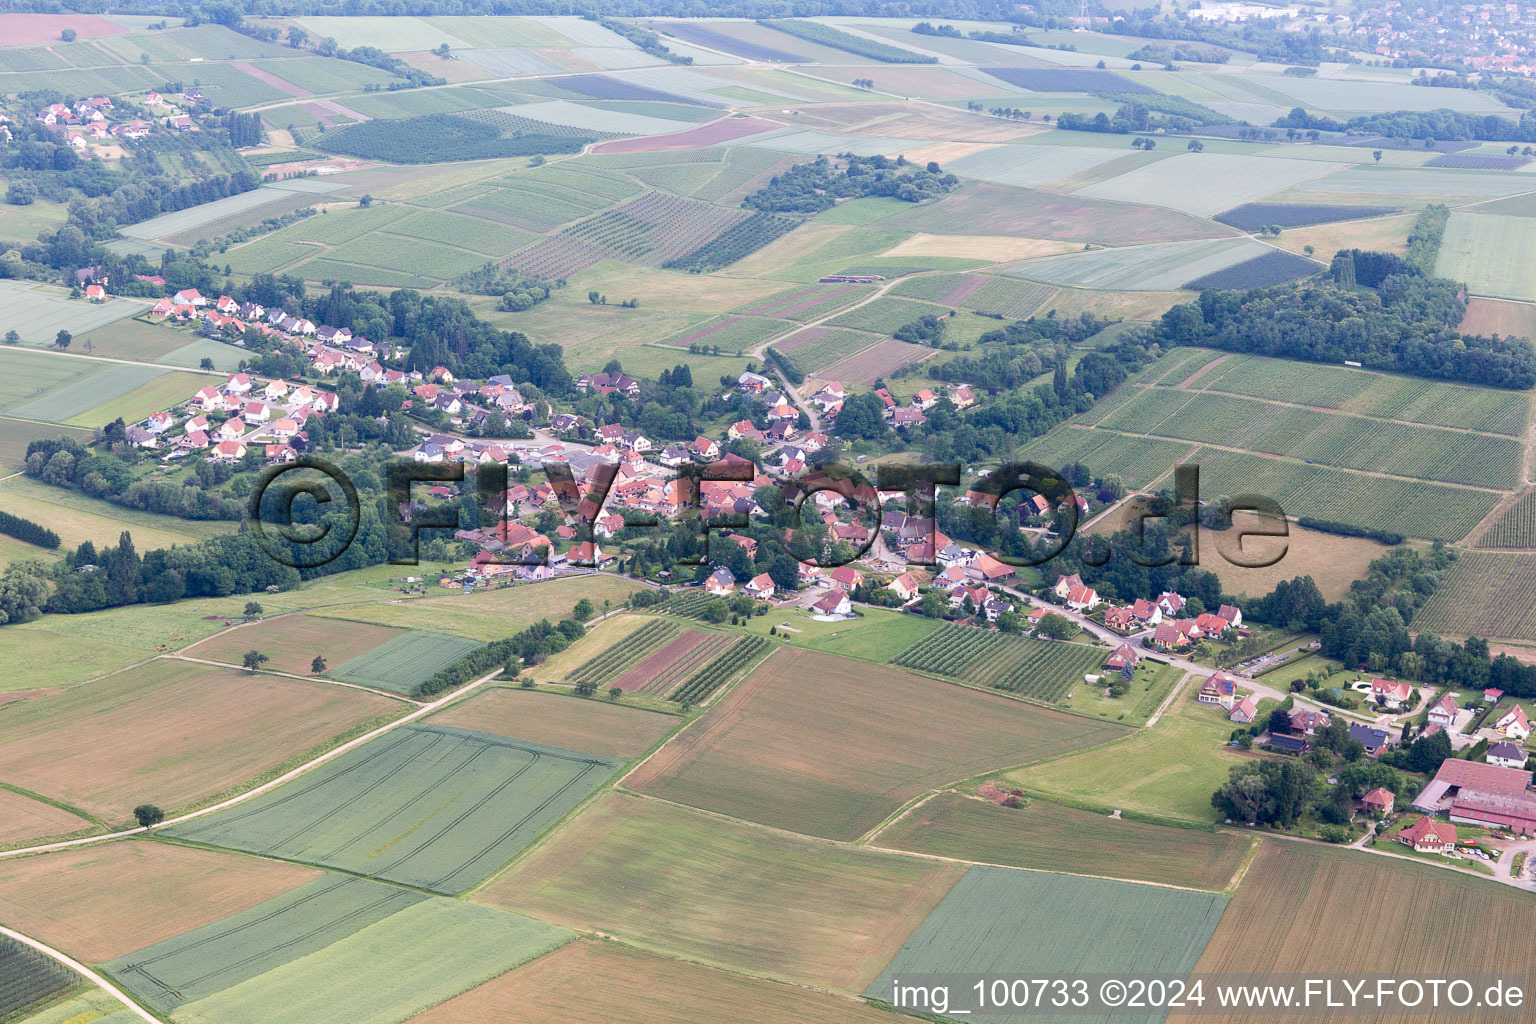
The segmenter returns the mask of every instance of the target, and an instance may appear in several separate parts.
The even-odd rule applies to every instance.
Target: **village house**
[[[969,575],[988,584],[998,584],[1014,579],[1016,575],[1014,567],[1000,561],[988,554],[980,554],[968,568]]]
[[[1312,744],[1302,737],[1285,734],[1271,734],[1265,744],[1267,748],[1297,756],[1305,756],[1312,751]]]
[[[826,575],[832,583],[843,589],[851,590],[864,584],[864,575],[849,565],[837,566]]]
[[[1180,623],[1168,622],[1163,622],[1156,626],[1152,635],[1146,642],[1157,649],[1165,651],[1173,651],[1182,649],[1190,645],[1194,641],[1187,628]]]
[[[1366,813],[1385,817],[1393,812],[1395,796],[1391,791],[1381,787],[1376,787],[1364,794],[1361,799],[1362,808]]]
[[[1186,602],[1182,595],[1169,591],[1159,595],[1156,600],[1157,605],[1164,615],[1169,617],[1176,616],[1183,608]]]
[[[1485,755],[1485,761],[1490,764],[1517,769],[1523,769],[1528,759],[1528,754],[1520,745],[1506,741],[1501,741],[1490,746]]]
[[[1217,672],[1207,679],[1198,691],[1197,701],[1201,703],[1217,705],[1230,712],[1238,700],[1235,678],[1224,672]]]
[[[1318,709],[1295,707],[1289,714],[1292,732],[1310,736],[1327,727],[1330,722],[1330,715]]]
[[[1523,706],[1516,705],[1500,717],[1495,724],[1495,729],[1504,736],[1522,743],[1529,737],[1531,732],[1529,720]]]
[[[1405,705],[1410,699],[1412,692],[1412,688],[1408,683],[1381,678],[1374,678],[1371,685],[1371,695],[1374,700],[1390,709],[1396,709]]]
[[[1427,852],[1445,855],[1454,854],[1457,837],[1457,829],[1453,825],[1436,821],[1426,816],[1398,833],[1397,840],[1418,852]]]
[[[753,578],[742,588],[743,592],[759,600],[766,600],[772,597],[776,589],[772,578],[766,573],[761,573]]]
[[[840,588],[832,588],[829,592],[812,605],[812,610],[823,616],[841,618],[851,615],[852,608],[848,593]]]
[[[722,566],[715,569],[705,581],[705,588],[707,592],[715,596],[728,596],[734,592],[736,587],[735,577],[727,567]]]
[[[1106,667],[1112,670],[1121,671],[1129,676],[1139,660],[1139,655],[1129,643],[1122,643],[1110,656],[1106,662]]]
[[[1242,724],[1248,724],[1253,722],[1257,714],[1258,703],[1256,697],[1250,694],[1241,699],[1232,709],[1229,715],[1231,721]]]
[[[1104,618],[1105,625],[1110,629],[1122,632],[1126,632],[1136,628],[1136,621],[1132,608],[1128,607],[1111,607],[1106,610]]]
[[[1429,710],[1427,714],[1428,723],[1449,730],[1453,725],[1460,709],[1452,695],[1444,695]]]
[[[918,578],[914,573],[908,572],[896,577],[887,585],[887,589],[897,596],[903,603],[909,602],[918,596],[919,590]]]
[[[1154,626],[1161,622],[1163,618],[1162,608],[1154,602],[1144,599],[1137,599],[1131,607],[1134,616],[1139,623],[1150,626]]]
[[[1375,757],[1388,747],[1390,737],[1387,731],[1351,722],[1349,726],[1349,735],[1351,739],[1360,742],[1369,756]]]

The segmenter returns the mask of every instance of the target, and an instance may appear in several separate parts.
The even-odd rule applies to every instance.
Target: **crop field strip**
[[[167,830],[171,835],[213,845],[340,869],[447,894],[459,892],[489,875],[590,794],[622,762],[446,726],[412,725],[338,759],[320,770],[236,808]]]
[[[1082,645],[1011,636],[961,624],[948,624],[897,655],[892,663],[919,671],[943,675],[1048,702],[1059,702],[1086,673],[1100,668],[1106,655],[1102,649]]]
[[[1530,641],[1536,641],[1536,555],[1520,553],[1475,550],[1462,553],[1440,586],[1414,618],[1415,629],[1450,636],[1470,636]]]
[[[813,373],[882,341],[879,335],[851,329],[816,328],[808,328],[773,346],[775,350],[788,356],[795,366],[804,372]]]
[[[887,339],[823,368],[819,375],[826,379],[843,381],[847,383],[869,385],[894,373],[904,367],[926,360],[937,353],[937,349]]]
[[[564,928],[453,899],[436,898],[414,903],[315,952],[185,1005],[174,1018],[186,1022],[218,1021],[222,1024],[394,1024],[553,950],[573,938]]]
[[[1476,541],[1475,547],[1481,548],[1536,549],[1536,490],[1526,490],[1502,514]]]
[[[1191,450],[1191,445],[1155,438],[1116,434],[1107,430],[1088,430],[1065,425],[1026,445],[1022,453],[1029,459],[1060,469],[1074,462],[1089,464],[1095,474],[1118,474],[1129,487],[1144,488],[1170,470],[1176,461],[1182,461]]]
[[[431,897],[374,880],[330,873],[321,878],[230,917],[149,946],[104,965],[106,970],[151,1009],[166,1015],[186,1003],[208,996],[317,951],[375,922]]]
[[[159,658],[77,688],[8,706],[0,721],[0,779],[115,821],[126,815],[136,803],[151,799],[169,812],[188,807],[272,770],[291,758],[366,723],[400,715],[406,706],[395,700],[348,687]],[[110,702],[111,715],[100,714],[104,702]]]
[[[1518,440],[1502,435],[1476,433],[1342,413],[1324,412],[1265,400],[1152,386],[1104,419],[1100,427],[1288,457],[1355,470],[1498,490],[1514,488],[1522,469],[1525,450]],[[1198,388],[1205,382],[1202,376],[1193,387]]]
[[[636,631],[571,671],[568,677],[574,683],[590,682],[603,686],[627,672],[633,665],[663,647],[681,634],[683,630],[677,623],[663,619],[656,619],[646,623]]]
[[[1230,355],[1222,365],[1220,376],[1203,377],[1196,383],[1199,388],[1416,423],[1517,436],[1523,436],[1531,414],[1531,398],[1527,393],[1471,386],[1411,377],[1248,355]],[[1178,380],[1170,373],[1156,383],[1177,384]],[[1214,359],[1223,353],[1201,349]]]
[[[339,680],[357,683],[403,694],[410,694],[435,673],[477,649],[480,645],[465,638],[423,631],[412,631],[392,638],[380,645],[330,669],[327,674]]]
[[[687,742],[665,746],[626,778],[628,788],[699,808],[824,838],[855,840],[906,801],[932,787],[1009,764],[1031,761],[1125,735],[1124,727],[1070,715],[998,695],[904,672],[895,668],[782,646],[725,695],[687,735]],[[870,721],[866,710],[873,700],[889,710],[879,721]]]
[[[1220,891],[1229,884],[1253,840],[1227,832],[1206,832],[1108,817],[1104,814],[1032,798],[1025,807],[1015,809],[953,791],[944,791],[912,809],[876,834],[869,845],[977,862],[1040,870],[1070,870],[1063,862],[1062,851],[1071,850],[1080,860],[1080,870],[1086,874]]]
[[[1038,977],[1102,972],[1119,976],[1138,974],[1184,977],[1195,965],[1224,914],[1227,896],[1124,882],[975,865],[909,938],[865,995],[890,1001],[894,979],[927,974],[973,974],[985,976]],[[1002,1024],[1019,1024],[1039,1018],[1031,1012],[991,1015]],[[1159,1015],[1128,1019],[1159,1020]]]
[[[457,703],[431,717],[434,723],[490,733],[564,749],[578,749],[613,757],[632,758],[643,754],[683,721],[679,717],[615,703],[584,699],[551,690],[529,690],[519,687],[500,686],[483,689],[468,700]]]
[[[1188,461],[1200,465],[1203,487],[1214,493],[1260,493],[1275,499],[1289,516],[1307,516],[1429,539],[1460,541],[1499,503],[1499,492],[1432,483],[1411,482],[1344,469],[1202,447]]]

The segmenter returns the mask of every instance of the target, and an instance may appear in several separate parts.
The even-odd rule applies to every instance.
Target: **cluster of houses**
[[[199,453],[210,461],[239,463],[253,446],[259,445],[263,460],[270,464],[293,462],[307,446],[306,424],[310,417],[336,410],[339,400],[334,393],[278,380],[263,381],[243,373],[231,375],[222,385],[201,387],[182,407],[174,411],[159,411],[127,429],[126,441],[133,448],[164,452],[173,459]]]
[[[139,110],[130,106],[126,117],[120,116],[118,107],[107,95],[78,99],[72,105],[60,102],[48,104],[35,111],[35,118],[41,124],[65,132],[70,146],[83,151],[90,143],[141,139],[157,132],[157,123],[139,117]],[[164,129],[174,132],[199,131],[198,125],[180,106],[155,91],[150,91],[142,102]],[[189,88],[174,98],[190,110],[206,100],[196,88]],[[0,133],[8,142],[12,137],[9,128],[0,125]]]

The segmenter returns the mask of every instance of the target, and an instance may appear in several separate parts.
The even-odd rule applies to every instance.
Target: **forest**
[[[836,164],[823,155],[812,162],[797,165],[771,179],[770,183],[743,199],[743,207],[767,212],[790,213],[816,213],[832,208],[838,200],[868,196],[889,196],[912,202],[919,202],[946,194],[959,186],[959,180],[954,174],[945,174],[937,163],[931,162],[923,168],[915,168],[902,157],[892,160],[883,156],[864,157],[839,153]]]
[[[1373,289],[1310,281],[1242,292],[1207,290],[1196,301],[1173,307],[1161,319],[1154,336],[1166,345],[1200,345],[1230,351],[1335,364],[1353,360],[1369,368],[1494,387],[1526,390],[1536,384],[1536,353],[1528,339],[1461,335],[1455,328],[1466,311],[1458,283],[1410,272],[1387,272]],[[1413,270],[1412,265],[1387,254],[1370,254],[1369,267],[1384,262],[1392,271]],[[1363,286],[1370,283],[1359,276],[1360,260],[1355,260],[1355,280]]]

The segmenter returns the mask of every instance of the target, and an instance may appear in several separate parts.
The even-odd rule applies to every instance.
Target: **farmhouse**
[[[717,596],[727,596],[735,591],[735,577],[728,568],[721,566],[714,571],[705,581],[705,588],[708,593]]]
[[[1105,613],[1105,625],[1109,628],[1123,632],[1134,628],[1135,618],[1131,609],[1127,607],[1107,609]]]
[[[1413,801],[1414,808],[1429,813],[1445,810],[1454,821],[1504,828],[1524,834],[1536,834],[1536,797],[1529,792],[1532,772],[1486,763],[1451,758],[1443,762],[1435,777]]]
[[[1417,852],[1431,852],[1445,855],[1454,854],[1457,837],[1457,829],[1452,825],[1435,821],[1428,817],[1422,817],[1419,821],[1399,832],[1397,839]]]
[[[988,583],[995,583],[1013,579],[1016,574],[1014,568],[987,554],[981,554],[972,564],[969,569],[971,575]]]
[[[1312,751],[1312,744],[1304,738],[1285,734],[1271,734],[1265,745],[1271,749],[1304,757]]]

